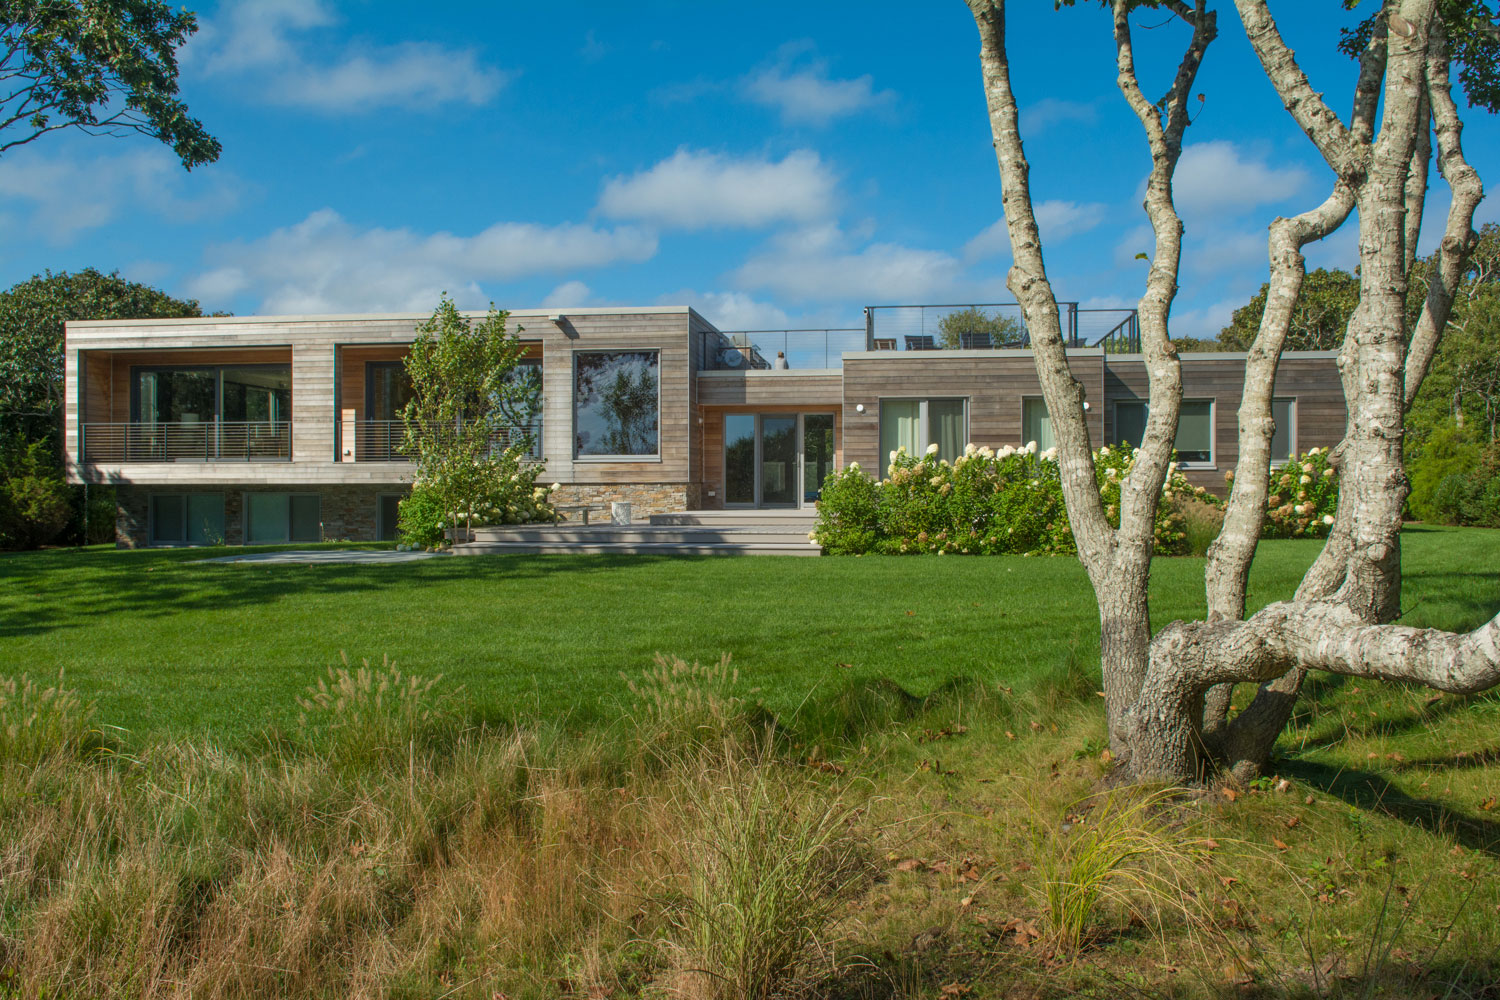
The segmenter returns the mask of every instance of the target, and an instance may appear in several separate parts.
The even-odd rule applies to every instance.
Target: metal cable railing
[[[208,421],[204,422],[163,422],[85,423],[80,426],[80,453],[86,462],[284,461],[291,459],[291,421]]]

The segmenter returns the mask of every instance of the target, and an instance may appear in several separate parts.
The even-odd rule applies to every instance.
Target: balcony
[[[137,463],[237,461],[289,461],[291,457],[291,423],[287,421],[248,421],[242,422],[209,421],[205,422],[163,422],[85,423],[81,425],[80,452],[85,463]]]
[[[342,433],[347,436],[353,428],[354,440],[352,460],[356,462],[410,462],[415,458],[405,447],[406,430],[404,420],[364,420],[344,423]],[[491,446],[498,450],[506,448],[523,437],[522,429],[500,428],[491,437]],[[538,462],[541,458],[542,423],[539,417],[532,425],[530,458]]]

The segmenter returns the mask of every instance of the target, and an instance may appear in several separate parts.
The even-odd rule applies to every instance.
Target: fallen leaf
[[[907,616],[914,616],[915,612],[910,610],[909,610],[905,612]]]
[[[1030,729],[1034,732],[1038,732],[1042,730],[1043,727],[1037,722],[1033,720],[1029,724]]]
[[[1497,800],[1494,796],[1490,796],[1480,803],[1480,810],[1489,811],[1495,809]]]
[[[853,669],[853,663],[841,662],[837,662],[837,667],[845,669]]]
[[[919,859],[907,859],[900,862],[895,866],[898,871],[908,872],[918,868],[923,864]]]
[[[1231,788],[1226,787],[1222,789],[1223,795],[1231,802],[1235,801],[1239,796],[1238,792]]]
[[[1314,804],[1315,799],[1313,795],[1309,794],[1304,798],[1304,804],[1309,805]]]
[[[1010,731],[1005,731],[1005,737],[1009,740],[1015,740],[1016,738],[1015,734]]]
[[[960,907],[964,909],[969,908],[973,902],[973,896],[966,896],[960,900]]]
[[[1273,836],[1272,841],[1274,847],[1279,850],[1284,851],[1289,849],[1289,845],[1279,839]]]
[[[1301,819],[1299,816],[1291,816],[1284,822],[1288,829],[1295,828],[1300,823]]]

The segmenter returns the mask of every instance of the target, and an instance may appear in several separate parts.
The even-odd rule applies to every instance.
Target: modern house
[[[898,445],[916,453],[935,443],[947,458],[966,445],[1051,444],[1050,423],[1015,306],[983,307],[1010,322],[963,333],[946,321],[960,306],[869,307],[863,329],[724,333],[688,306],[512,311],[509,325],[528,346],[526,363],[541,366],[542,402],[537,454],[562,503],[630,500],[637,515],[706,509],[811,507],[826,474],[853,462],[877,472]],[[71,322],[66,331],[66,445],[70,480],[116,487],[120,545],[394,538],[397,503],[412,481],[399,412],[409,390],[401,362],[422,315],[350,315]],[[1085,310],[1063,304],[1072,373],[1087,387],[1091,438],[1099,443],[1138,439],[1145,420],[1146,374],[1132,310]],[[1236,458],[1236,427],[1244,354],[1184,354],[1185,403],[1176,447],[1192,482],[1220,492]],[[1277,454],[1282,457],[1339,440],[1346,420],[1342,388],[1332,352],[1286,354],[1276,386]]]

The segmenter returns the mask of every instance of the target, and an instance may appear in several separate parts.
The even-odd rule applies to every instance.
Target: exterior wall
[[[1274,396],[1294,399],[1293,449],[1300,454],[1311,447],[1329,447],[1338,443],[1344,435],[1347,414],[1335,352],[1290,352],[1279,363]],[[1214,462],[1212,467],[1183,469],[1185,476],[1193,484],[1222,495],[1226,493],[1226,474],[1238,462],[1238,411],[1242,398],[1245,358],[1243,354],[1187,353],[1181,355],[1184,399],[1214,399]],[[1106,395],[1106,442],[1115,443],[1113,404],[1119,400],[1147,399],[1148,383],[1144,360],[1138,355],[1112,355],[1107,358]]]
[[[363,409],[363,362],[379,354],[401,356],[425,315],[405,316],[222,318],[67,323],[65,355],[65,444],[69,480],[127,485],[256,484],[297,486],[395,484],[410,480],[413,470],[408,462],[346,462],[338,444],[345,399]],[[701,330],[712,327],[686,307],[514,311],[510,326],[542,354],[544,388],[543,445],[547,479],[567,484],[696,483],[701,478],[701,429],[697,427],[690,324]],[[248,357],[244,352],[273,353],[291,361],[293,384],[292,461],[82,464],[78,450],[80,420],[128,419],[128,359],[149,354],[157,358],[210,363]],[[573,451],[573,358],[576,350],[658,350],[660,389],[660,457],[652,460],[575,461]],[[115,369],[122,371],[123,388],[113,385]]]
[[[223,493],[225,505],[225,543],[233,546],[244,542],[244,516],[245,496],[249,493],[311,493],[320,496],[322,530],[325,540],[374,541],[378,539],[378,515],[379,497],[387,494],[407,492],[403,487],[338,485],[309,488],[294,485],[285,487],[263,486],[247,489],[210,482],[153,487],[117,486],[117,545],[126,549],[149,546],[149,519],[150,497],[153,493]]]
[[[992,447],[1021,444],[1022,398],[1042,395],[1030,350],[995,351],[868,352],[844,355],[842,462],[856,463],[873,474],[880,474],[888,465],[887,456],[880,454],[879,431],[880,400],[887,399],[967,397],[969,404],[969,442]],[[1073,375],[1084,385],[1091,406],[1088,417],[1091,440],[1103,440],[1104,376],[1102,351],[1070,353],[1069,362]]]

